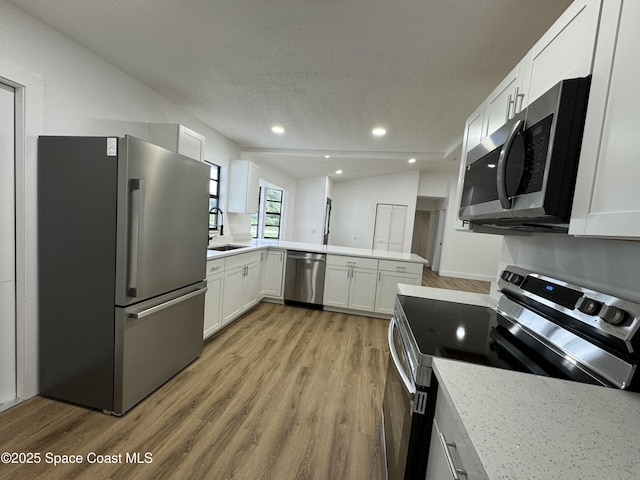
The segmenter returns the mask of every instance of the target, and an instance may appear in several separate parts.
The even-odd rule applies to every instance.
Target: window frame
[[[203,161],[211,168],[210,172],[216,170],[216,179],[210,173],[209,178],[209,204],[208,227],[208,232],[218,232],[220,228],[219,221],[220,212],[218,210],[211,214],[211,201],[215,199],[216,208],[220,209],[220,196],[221,178],[220,180],[221,172],[221,166],[207,160]],[[211,182],[216,182],[216,194],[211,194]],[[213,228],[212,225],[211,218],[212,214],[214,217]]]
[[[251,224],[251,234],[252,238],[258,238],[276,240],[280,240],[282,235],[282,224],[284,205],[285,190],[281,188],[262,186],[259,186],[258,209],[257,213],[252,215]],[[268,214],[278,216],[277,232],[277,236],[265,236],[266,224]],[[275,191],[280,192],[280,201],[272,200],[268,200],[269,191]],[[278,212],[267,212],[267,204],[279,204]],[[257,223],[253,223],[255,218]],[[272,224],[268,227],[274,227]],[[255,235],[254,233],[255,226]]]

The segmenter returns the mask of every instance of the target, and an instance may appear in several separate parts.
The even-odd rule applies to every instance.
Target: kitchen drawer
[[[382,271],[387,271],[405,273],[418,274],[422,274],[423,269],[423,265],[420,263],[405,262],[399,261],[383,260],[379,260],[379,265],[378,269]]]
[[[452,406],[448,401],[440,386],[438,392],[428,462],[426,480],[440,480],[457,478],[452,474],[452,468],[463,470],[466,474],[458,473],[466,480],[472,480],[480,478],[481,467],[475,463],[475,457],[472,453],[468,438],[463,429],[458,423]]]
[[[225,267],[225,258],[218,258],[207,261],[206,274],[208,276],[220,272],[224,271]]]
[[[251,251],[253,252],[242,253],[225,257],[225,269],[228,270],[232,269],[236,267],[243,266],[255,262],[259,262],[261,258],[261,251]]]
[[[354,257],[338,255],[327,255],[326,260],[327,265],[333,265],[338,266],[359,268],[374,269],[378,269],[378,260],[376,259],[364,257]]]

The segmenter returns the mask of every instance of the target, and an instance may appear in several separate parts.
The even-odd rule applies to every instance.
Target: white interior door
[[[0,82],[0,410],[3,404],[15,400],[16,396],[16,333],[15,286],[15,133],[15,92],[13,88]]]
[[[375,250],[392,251],[403,251],[406,219],[408,207],[405,205],[377,204],[373,242],[372,247]]]

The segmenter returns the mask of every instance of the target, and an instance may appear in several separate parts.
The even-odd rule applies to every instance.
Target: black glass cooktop
[[[524,364],[523,361],[510,353],[529,349],[512,336],[498,321],[498,315],[493,308],[433,299],[397,295],[420,353],[426,355],[446,358],[511,370],[530,371],[540,374],[549,374],[540,368]]]

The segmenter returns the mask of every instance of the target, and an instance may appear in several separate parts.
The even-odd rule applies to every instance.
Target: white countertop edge
[[[403,284],[398,284],[397,293],[401,295],[458,303],[494,308],[498,302],[489,295],[478,293],[446,289]]]
[[[416,263],[428,264],[427,260],[415,254],[406,252],[389,252],[377,250],[316,244],[275,240],[267,240],[259,239],[247,244],[242,242],[232,242],[231,245],[244,245],[244,248],[226,251],[221,251],[207,250],[207,260],[235,255],[257,250],[271,248],[276,248],[290,250],[296,250],[314,253],[320,253],[371,258],[375,258],[381,260],[387,260]]]
[[[515,479],[544,480],[555,478],[566,480],[601,480],[606,477],[620,480],[637,480],[640,476],[640,430],[637,425],[640,414],[640,394],[576,382],[561,380],[438,358],[434,358],[433,367],[443,393],[454,407],[454,415],[469,444],[474,463],[482,466],[484,478],[491,480],[511,480]]]

